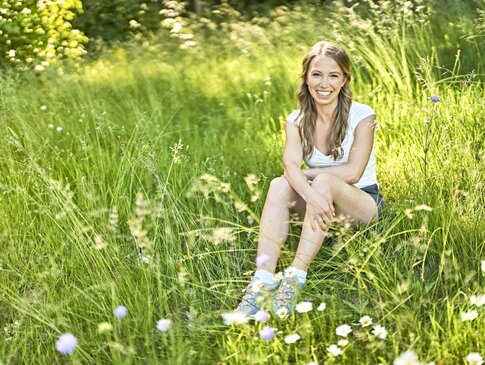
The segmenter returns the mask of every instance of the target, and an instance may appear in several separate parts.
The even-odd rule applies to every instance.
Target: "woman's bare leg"
[[[269,257],[266,263],[257,269],[264,270],[274,273],[277,263],[282,245],[286,242],[288,236],[290,215],[290,209],[297,212],[303,210],[305,202],[301,197],[291,186],[283,175],[272,180],[266,199],[262,214],[258,244],[258,256],[265,254]]]
[[[329,194],[333,202],[335,209],[337,215],[344,215],[348,220],[362,222],[366,224],[370,223],[376,216],[377,212],[377,205],[370,195],[355,186],[346,183],[340,179],[331,175],[325,174],[321,174],[316,177],[312,184],[313,188],[318,192]],[[308,214],[305,214],[302,231],[297,251],[292,266],[303,271],[307,271],[310,264],[317,254],[320,249],[327,232],[327,227],[322,227],[322,230],[313,231],[309,219]]]

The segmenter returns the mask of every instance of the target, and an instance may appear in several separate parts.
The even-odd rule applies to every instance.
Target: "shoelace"
[[[276,297],[275,304],[280,306],[280,307],[284,306],[286,300],[292,299],[295,295],[295,289],[294,285],[290,284],[285,284],[287,285],[281,286]]]
[[[243,307],[252,306],[254,305],[250,302],[253,301],[254,303],[255,299],[255,293],[252,287],[252,283],[251,283],[246,287],[245,292],[245,293],[239,306],[239,307]]]

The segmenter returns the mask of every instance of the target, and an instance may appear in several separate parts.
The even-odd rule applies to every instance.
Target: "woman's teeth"
[[[330,91],[322,92],[324,91],[317,91],[317,95],[318,94],[322,96],[328,96],[332,93]]]

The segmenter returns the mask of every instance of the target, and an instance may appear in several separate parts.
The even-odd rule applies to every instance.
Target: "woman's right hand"
[[[329,225],[335,216],[335,209],[332,201],[330,195],[322,193],[318,193],[314,190],[312,188],[307,196],[306,203],[306,211],[310,220],[311,228],[312,226],[313,231],[317,231],[319,229],[323,231],[324,229],[324,225]]]

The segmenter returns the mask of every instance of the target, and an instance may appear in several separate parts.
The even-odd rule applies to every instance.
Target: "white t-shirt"
[[[357,126],[362,120],[371,115],[375,115],[375,113],[371,107],[367,105],[353,101],[349,113],[349,123],[345,138],[342,144],[343,152],[343,157],[334,161],[332,155],[325,155],[314,146],[313,151],[310,156],[304,156],[304,161],[310,168],[319,167],[325,167],[334,166],[347,163],[350,149],[353,143],[354,137],[354,132]],[[368,163],[360,180],[354,185],[360,188],[375,184],[378,184],[376,175],[374,147],[372,149]],[[302,118],[302,115],[298,118],[300,110],[295,110],[287,117],[286,121],[298,126]]]

